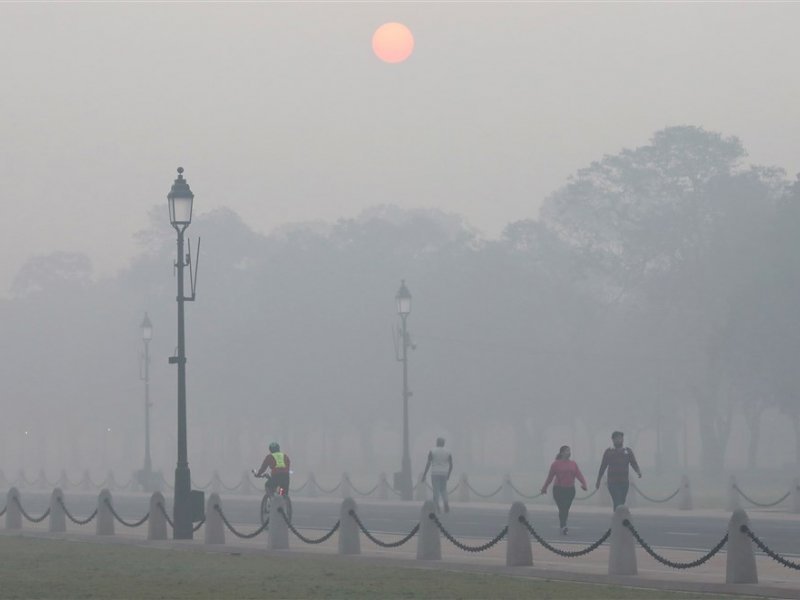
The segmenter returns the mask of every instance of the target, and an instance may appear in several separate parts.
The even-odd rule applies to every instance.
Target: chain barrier
[[[305,487],[307,487],[311,479],[307,479],[302,485],[294,489],[290,488],[290,492],[294,493],[298,493],[302,491]]]
[[[559,549],[551,545],[538,534],[534,529],[532,525],[525,516],[521,515],[518,520],[524,524],[532,536],[544,547],[550,551],[560,556],[570,558],[582,556],[588,554],[596,549],[606,541],[611,534],[611,529],[609,529],[595,542],[589,546],[583,549],[575,551],[568,551]]]
[[[739,530],[744,533],[768,556],[777,562],[786,567],[797,570],[800,570],[800,564],[789,560],[776,553],[766,546],[750,529],[747,525],[742,525]]]
[[[534,495],[527,495],[523,493],[518,489],[516,487],[511,480],[508,480],[509,485],[513,491],[517,493],[520,496],[526,499],[532,500],[544,495],[542,492]]]
[[[639,489],[635,483],[632,483],[631,486],[636,492],[646,500],[655,503],[663,503],[667,502],[672,499],[680,492],[681,488],[680,486],[671,494],[666,497],[662,499],[656,499],[651,497],[647,495]]]
[[[317,485],[318,490],[323,493],[326,494],[332,494],[336,492],[341,486],[341,480],[335,487],[330,490],[327,490],[323,488],[318,484]]]
[[[19,509],[22,515],[29,521],[33,523],[38,523],[43,521],[49,516],[50,512],[49,506],[42,516],[37,518],[31,517],[24,509],[16,496],[13,496],[13,500]]]
[[[448,495],[452,495],[459,487],[460,483],[460,481],[456,483],[456,484],[452,489],[448,490]]]
[[[576,501],[581,501],[590,499],[590,498],[598,492],[599,488],[595,488],[594,490],[585,496],[577,497],[577,496],[573,499]]]
[[[173,522],[167,513],[163,504],[159,502],[157,506],[162,515],[165,519],[169,526],[174,529],[174,524]]]
[[[98,511],[96,508],[93,512],[88,518],[84,519],[79,519],[75,517],[69,512],[64,503],[61,497],[57,497],[57,501],[61,507],[64,511],[65,515],[74,523],[78,525],[83,525],[87,524],[93,520],[97,515]]]
[[[416,524],[408,534],[401,539],[394,542],[385,542],[373,536],[366,528],[354,510],[350,509],[348,513],[355,521],[362,533],[371,541],[377,545],[384,548],[393,548],[398,547],[404,544],[414,537],[417,534],[420,527],[419,523]]]
[[[253,539],[265,530],[269,524],[268,518],[265,523],[260,526],[257,530],[249,534],[244,534],[236,530],[233,526],[227,519],[219,505],[215,504],[213,508],[219,514],[227,528],[237,537],[244,539]]]
[[[213,477],[212,479],[209,483],[204,486],[198,486],[196,483],[192,482],[192,486],[193,485],[195,489],[206,491],[210,488],[214,480]]]
[[[477,496],[481,498],[490,498],[496,495],[501,492],[503,488],[503,483],[493,492],[489,494],[483,494],[475,490],[471,485],[472,484],[467,483],[468,488]]]
[[[358,494],[362,496],[368,496],[375,492],[378,489],[379,485],[377,484],[371,489],[369,491],[365,492],[360,491],[359,489],[354,486],[351,481],[350,485],[353,490],[354,491]]]
[[[193,526],[193,532],[196,532],[205,524],[206,520],[204,517],[202,520],[197,523],[197,525]]]
[[[779,504],[791,495],[791,490],[789,491],[779,499],[777,501],[770,503],[761,503],[753,500],[742,491],[738,486],[739,485],[734,484],[733,487],[745,500],[754,505],[758,507],[766,508],[773,507]]]
[[[303,542],[309,544],[319,544],[328,540],[340,527],[340,522],[338,519],[332,529],[319,538],[314,539],[306,537],[298,531],[290,521],[282,507],[277,509],[278,512],[282,517],[290,531]]]
[[[139,526],[143,524],[149,517],[149,512],[145,514],[143,518],[138,521],[134,522],[127,522],[117,513],[112,504],[106,497],[104,501],[110,510],[115,519],[121,523],[124,527],[134,528]]]
[[[226,491],[230,492],[234,492],[241,487],[241,482],[231,487],[227,486],[220,478],[220,483],[222,488]]]
[[[659,555],[643,540],[629,520],[625,519],[622,524],[629,530],[637,541],[652,558],[664,565],[676,569],[687,569],[696,567],[702,565],[719,552],[727,542],[728,538],[727,532],[716,546],[715,546],[705,555],[693,561],[687,562],[674,562]]]
[[[6,513],[7,507],[8,506],[4,506],[4,507],[0,513],[0,517],[1,517]]]
[[[162,475],[161,478],[162,482],[166,488],[167,490],[172,491],[174,490],[174,486],[169,483]]]
[[[489,549],[501,541],[506,535],[508,531],[508,525],[504,526],[498,535],[487,543],[476,546],[470,546],[462,543],[452,536],[444,527],[434,512],[429,514],[429,518],[434,521],[441,533],[452,543],[458,548],[467,552],[477,553]]]

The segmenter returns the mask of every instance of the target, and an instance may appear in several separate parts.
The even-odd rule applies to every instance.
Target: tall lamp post
[[[149,394],[149,366],[150,362],[149,349],[149,343],[152,339],[153,331],[152,324],[147,313],[145,313],[144,318],[141,324],[141,331],[144,348],[144,352],[142,356],[142,368],[141,377],[144,382],[145,396],[145,450],[144,465],[141,478],[140,483],[145,492],[154,492],[153,483],[152,467],[150,449],[150,423],[149,412],[151,405]]]
[[[185,349],[184,316],[184,302],[194,300],[194,296],[187,298],[184,292],[184,267],[190,265],[190,258],[184,254],[184,234],[191,222],[193,201],[194,196],[187,182],[183,177],[184,168],[178,167],[178,174],[167,197],[169,207],[170,221],[177,233],[177,260],[175,264],[177,271],[177,355],[169,358],[170,364],[177,364],[178,372],[177,392],[178,398],[178,427],[177,461],[174,482],[173,535],[174,539],[193,539],[193,522],[191,492],[191,480],[187,449]]]
[[[408,387],[408,350],[410,343],[407,327],[407,319],[411,311],[411,305],[412,297],[403,279],[401,285],[395,297],[397,312],[401,319],[402,326],[401,331],[401,352],[399,358],[403,366],[402,384],[403,406],[403,451],[400,475],[398,485],[403,500],[413,500],[413,486],[411,472],[411,465],[409,447],[409,423],[408,400],[412,394]]]

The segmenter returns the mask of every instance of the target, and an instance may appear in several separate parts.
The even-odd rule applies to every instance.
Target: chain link
[[[330,490],[326,490],[323,488],[317,483],[317,486],[318,490],[324,494],[331,494],[336,492],[341,486],[341,480],[335,487]]]
[[[157,505],[157,506],[162,515],[165,519],[169,526],[174,529],[174,524],[173,522],[167,513],[164,506],[160,501]]]
[[[107,497],[103,500],[110,510],[115,519],[120,522],[123,526],[131,528],[135,528],[143,524],[150,517],[149,512],[145,514],[143,518],[138,521],[130,523],[125,521],[115,510],[112,504]]]
[[[216,503],[213,508],[217,511],[227,528],[237,537],[244,539],[250,539],[254,538],[265,530],[269,524],[269,518],[257,530],[250,534],[244,534],[236,530],[230,523],[222,511],[221,507]]]
[[[58,496],[57,501],[61,507],[64,511],[65,515],[74,523],[78,525],[83,525],[87,524],[95,518],[98,512],[97,508],[93,512],[88,518],[82,520],[74,517],[68,510],[64,504],[62,498]]]
[[[355,521],[359,528],[370,541],[383,548],[391,548],[398,547],[404,544],[414,537],[418,532],[420,525],[418,522],[409,533],[401,539],[394,542],[385,542],[378,539],[371,534],[366,528],[354,510],[350,509],[348,513]]]
[[[362,496],[368,496],[375,492],[378,488],[379,484],[376,484],[373,488],[366,492],[363,492],[358,489],[350,482],[350,488],[358,494]]]
[[[577,497],[577,496],[573,499],[576,501],[580,501],[587,500],[597,493],[599,489],[600,488],[595,488],[594,490],[585,496]]]
[[[204,486],[198,486],[196,483],[192,482],[192,484],[196,489],[206,491],[211,487],[214,481],[213,477],[209,482],[209,483]]]
[[[6,513],[7,507],[8,506],[4,506],[4,507],[0,513],[0,517],[1,517]]]
[[[589,546],[583,549],[575,551],[568,551],[559,549],[551,545],[538,534],[534,529],[532,525],[525,516],[520,514],[519,521],[524,524],[530,533],[543,547],[560,556],[571,558],[585,555],[595,550],[606,541],[611,534],[611,529],[609,529],[595,542]]]
[[[740,531],[744,533],[768,556],[777,562],[786,567],[797,570],[800,570],[800,564],[791,561],[779,555],[766,546],[750,529],[747,525],[741,525]]]
[[[655,503],[663,503],[667,502],[675,497],[679,493],[682,488],[679,486],[673,493],[666,497],[662,499],[657,499],[650,497],[643,492],[637,487],[635,483],[632,483],[631,486],[634,490],[646,500]]]
[[[297,530],[288,518],[283,508],[277,508],[278,512],[294,535],[298,537],[302,542],[309,544],[319,544],[328,540],[340,527],[340,520],[336,522],[331,530],[319,538],[314,539],[306,537]]]
[[[206,520],[204,517],[202,520],[197,523],[197,525],[193,526],[193,532],[196,532],[205,524]]]
[[[242,486],[241,482],[231,487],[227,486],[220,478],[219,482],[223,490],[230,492],[234,492]]]
[[[311,479],[307,479],[302,485],[294,489],[290,488],[290,492],[294,493],[298,493],[302,491],[305,487],[307,487]]]
[[[471,485],[472,484],[467,483],[468,488],[477,496],[481,498],[489,498],[494,496],[501,492],[503,487],[503,483],[493,492],[489,494],[483,494],[475,490]]]
[[[452,495],[459,487],[460,483],[460,481],[456,483],[456,484],[452,489],[448,490],[448,495]]]
[[[24,509],[19,501],[18,496],[11,497],[19,509],[21,514],[29,521],[33,523],[38,523],[43,521],[47,518],[50,513],[50,508],[48,507],[44,514],[40,517],[36,518],[30,516]]]
[[[687,562],[675,562],[665,558],[656,553],[641,537],[629,520],[625,519],[622,524],[629,530],[640,545],[644,548],[647,553],[657,561],[669,567],[677,569],[687,569],[696,567],[702,565],[719,552],[726,543],[728,539],[728,534],[726,533],[719,543],[715,546],[705,555],[693,561]]]
[[[429,514],[429,518],[434,521],[441,533],[452,543],[458,548],[464,551],[469,552],[476,553],[484,551],[492,547],[501,541],[506,535],[508,531],[508,526],[504,526],[498,535],[487,543],[476,546],[470,546],[462,543],[452,536],[444,527],[434,512]]]
[[[508,481],[510,488],[520,496],[526,499],[532,500],[544,495],[542,492],[535,495],[527,495],[523,493],[518,489],[516,487],[510,479]]]
[[[753,500],[742,491],[738,486],[739,485],[734,484],[733,487],[742,497],[750,503],[756,506],[766,508],[773,507],[779,504],[791,495],[791,490],[789,491],[779,499],[777,501],[770,503],[761,503]]]

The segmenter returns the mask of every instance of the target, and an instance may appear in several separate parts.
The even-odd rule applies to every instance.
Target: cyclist
[[[255,473],[256,477],[260,477],[269,469],[270,475],[265,484],[265,489],[270,496],[274,494],[278,487],[282,487],[287,495],[288,494],[290,483],[290,461],[289,456],[281,451],[280,446],[276,441],[269,444],[269,452],[265,458],[259,470]]]

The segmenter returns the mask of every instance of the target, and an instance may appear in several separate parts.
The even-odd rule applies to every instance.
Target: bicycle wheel
[[[263,525],[269,521],[269,517],[271,502],[271,497],[269,494],[265,494],[262,499],[260,509],[260,521],[262,525]]]

